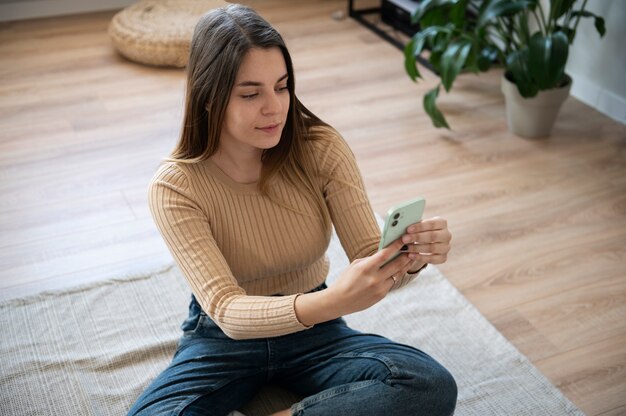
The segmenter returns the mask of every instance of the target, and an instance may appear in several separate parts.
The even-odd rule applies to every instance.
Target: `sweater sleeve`
[[[359,168],[358,168],[355,156],[343,138],[336,131],[330,145],[326,147],[322,165],[323,171],[322,175],[325,179],[324,192],[331,218],[345,252],[351,262],[356,259],[372,255],[377,251],[381,235],[381,231],[368,198]],[[392,289],[397,289],[407,284],[417,276],[417,274],[407,274],[397,281]]]
[[[298,294],[286,296],[248,296],[243,288],[238,284],[213,237],[209,219],[196,202],[184,169],[174,163],[168,163],[161,166],[155,175],[149,187],[149,205],[152,215],[159,230],[175,260],[181,269],[202,308],[226,335],[234,339],[245,339],[280,336],[308,328],[298,321],[295,311],[295,300]]]
[[[381,234],[368,198],[361,175],[352,152],[345,141],[338,133],[331,138],[329,145],[325,146],[321,166],[321,175],[325,182],[323,192],[332,221],[340,241],[350,262],[356,259],[372,255],[376,252]]]

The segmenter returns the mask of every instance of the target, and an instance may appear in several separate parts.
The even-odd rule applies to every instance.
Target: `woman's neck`
[[[262,165],[261,158],[262,152],[253,152],[249,153],[237,152],[230,152],[226,149],[221,148],[209,158],[226,174],[237,183],[252,183],[257,182],[260,178]]]

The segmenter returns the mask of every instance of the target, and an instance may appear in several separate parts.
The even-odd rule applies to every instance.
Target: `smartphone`
[[[387,213],[383,229],[379,246],[379,251],[395,241],[405,234],[408,226],[421,221],[425,205],[425,199],[422,197],[417,197],[397,205],[389,209]],[[391,261],[399,256],[402,252],[398,251],[383,264],[381,268]]]

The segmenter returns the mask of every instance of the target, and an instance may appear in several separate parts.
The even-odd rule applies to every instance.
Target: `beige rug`
[[[0,303],[0,415],[99,415],[123,415],[145,386],[168,364],[180,334],[179,326],[186,315],[190,292],[177,267],[173,266],[159,272],[96,283],[87,286]],[[463,297],[435,267],[429,266],[419,280],[392,294],[369,310],[346,317],[349,324],[358,329],[384,335],[398,341],[416,346],[442,362],[454,375],[460,388],[456,415],[583,415]],[[332,267],[330,283],[348,262],[335,237],[329,251]],[[269,408],[280,405],[281,397],[272,396],[273,403],[257,403],[256,409],[265,408],[261,411],[247,409],[249,415],[262,414]]]

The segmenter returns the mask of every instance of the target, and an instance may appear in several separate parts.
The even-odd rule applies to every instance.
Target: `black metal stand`
[[[354,7],[354,0],[349,0],[349,8],[348,12],[349,16],[373,32],[402,51],[404,51],[405,45],[400,41],[379,28],[379,27],[367,20],[364,16],[372,14],[380,14],[381,8],[379,7],[362,9],[356,10]],[[415,60],[435,74],[436,72],[428,60],[417,54],[416,59]]]

